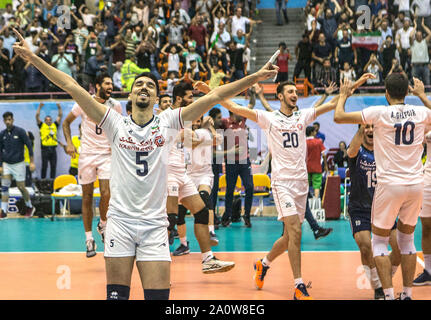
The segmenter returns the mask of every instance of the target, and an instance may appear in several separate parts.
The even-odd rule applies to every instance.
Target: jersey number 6
[[[138,176],[146,176],[148,173],[148,164],[146,160],[141,159],[142,156],[146,157],[147,155],[148,157],[148,152],[137,152],[136,155],[136,164],[139,165],[143,165],[144,169],[143,170],[139,169],[136,170]]]

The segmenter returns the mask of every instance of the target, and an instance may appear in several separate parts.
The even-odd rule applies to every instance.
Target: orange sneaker
[[[295,288],[294,299],[295,300],[314,300],[308,293],[306,287],[303,283],[301,283]]]
[[[262,259],[257,261],[254,264],[255,274],[254,278],[256,287],[258,289],[262,289],[264,282],[264,278],[269,268],[269,266],[264,266],[262,263]]]

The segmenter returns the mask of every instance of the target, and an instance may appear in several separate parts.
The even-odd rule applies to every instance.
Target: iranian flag
[[[377,50],[380,44],[381,38],[381,32],[379,31],[375,31],[373,32],[357,33],[353,33],[352,42],[352,47],[355,48],[365,48],[373,51]]]

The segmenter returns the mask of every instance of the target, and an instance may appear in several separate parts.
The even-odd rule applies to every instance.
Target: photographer
[[[74,64],[73,62],[73,58],[71,54],[67,54],[66,55],[64,46],[60,45],[62,46],[58,46],[58,53],[53,56],[51,60],[51,65],[69,75],[72,76],[72,68]]]

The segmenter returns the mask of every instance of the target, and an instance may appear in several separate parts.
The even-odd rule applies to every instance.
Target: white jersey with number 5
[[[271,165],[272,169],[271,180],[304,180],[308,178],[307,174],[306,157],[307,150],[305,129],[316,117],[315,108],[308,108],[295,112],[290,116],[285,115],[279,110],[271,112],[259,110],[256,110],[257,116],[257,123],[265,132],[268,142],[268,147],[272,157]]]
[[[431,123],[431,110],[423,106],[403,105],[379,106],[370,107],[362,110],[362,118],[364,123],[374,125],[373,138],[374,136],[374,151],[376,163],[376,168],[377,180],[379,184],[406,185],[418,184],[423,182],[423,166],[421,160],[423,149],[424,132],[426,124]]]
[[[81,124],[82,135],[81,142],[81,150],[80,154],[83,155],[91,153],[92,154],[110,154],[111,150],[109,142],[105,134],[102,129],[93,122],[85,113],[77,103],[75,103],[71,111],[74,116],[77,117],[81,116],[82,119]],[[110,98],[105,101],[104,105],[108,107],[113,109],[120,114],[122,113],[122,108],[120,103],[116,99]]]
[[[181,109],[168,110],[159,115],[155,115],[149,122],[142,126],[137,125],[130,116],[125,117],[108,109],[99,126],[105,131],[112,148],[110,190],[111,194],[108,215],[118,218],[129,218],[142,220],[151,225],[167,226],[166,204],[167,192],[167,159],[173,141],[182,127]]]

